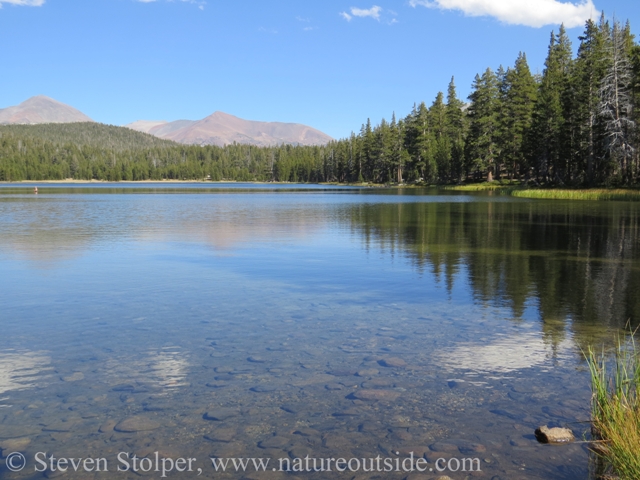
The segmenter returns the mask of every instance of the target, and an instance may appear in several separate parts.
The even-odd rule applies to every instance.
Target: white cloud
[[[45,2],[45,0],[0,0],[0,7],[1,9],[3,4],[8,4],[22,6],[42,6]]]
[[[344,12],[340,12],[340,14],[339,15],[343,17],[346,21],[351,21],[352,17],[348,13]]]
[[[541,27],[546,25],[563,23],[568,28],[582,26],[586,20],[599,12],[594,5],[592,0],[582,0],[578,3],[564,3],[557,0],[409,0],[409,4],[414,8],[419,5],[430,8],[437,8],[445,10],[459,10],[470,16],[490,16],[508,24],[523,25],[533,27]]]
[[[370,17],[375,19],[379,21],[382,8],[375,5],[369,9],[362,9],[354,7],[350,9],[352,15],[358,17]]]

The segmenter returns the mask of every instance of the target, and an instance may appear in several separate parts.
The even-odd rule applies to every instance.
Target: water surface
[[[588,453],[581,442],[556,448],[537,444],[532,431],[542,424],[568,426],[580,437],[588,431],[590,391],[581,351],[589,345],[610,345],[628,320],[635,326],[640,318],[640,270],[638,208],[634,203],[541,201],[414,189],[375,189],[237,184],[221,185],[41,185],[37,196],[30,185],[0,186],[0,445],[4,455],[21,450],[29,459],[42,450],[59,457],[105,457],[114,460],[120,451],[144,457],[158,451],[165,457],[196,457],[206,479],[214,476],[209,457],[406,457],[411,451],[432,463],[439,458],[481,458],[481,478],[583,479],[588,477]],[[139,478],[131,472],[83,474],[65,473],[64,478]],[[267,473],[246,478],[335,478],[325,474]],[[1,478],[42,478],[31,463],[19,474],[0,469]],[[362,471],[357,478],[390,478]],[[215,478],[241,478],[241,474],[217,474]],[[451,478],[467,478],[458,471]]]

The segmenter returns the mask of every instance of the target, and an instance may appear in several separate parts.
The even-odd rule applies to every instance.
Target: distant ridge
[[[152,135],[158,138],[189,145],[213,145],[222,146],[235,143],[262,146],[272,146],[286,144],[309,146],[314,145],[325,145],[334,139],[319,130],[305,125],[293,123],[250,121],[220,111],[216,112],[200,121],[180,120],[169,122],[162,120],[140,120],[124,126],[130,129]],[[24,125],[78,123],[95,122],[85,114],[70,106],[43,95],[32,97],[18,105],[0,109],[0,124]]]
[[[275,122],[265,122],[245,120],[223,112],[217,111],[211,115],[199,121],[179,120],[174,122],[156,121],[138,121],[124,126],[166,139],[185,144],[208,145],[215,145],[222,146],[235,143],[248,144],[259,146],[270,146],[282,144],[307,145],[323,145],[333,140],[333,138],[316,129],[302,124]]]
[[[0,124],[31,124],[62,123],[93,122],[93,120],[81,112],[72,107],[45,96],[41,95],[32,97],[16,106],[11,106],[0,110]]]

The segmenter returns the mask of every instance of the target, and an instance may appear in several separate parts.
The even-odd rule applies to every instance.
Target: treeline
[[[325,147],[308,147],[285,145],[277,147],[259,147],[235,144],[223,147],[211,146],[191,146],[174,144],[149,147],[130,146],[130,149],[110,148],[71,141],[64,143],[31,135],[23,136],[0,129],[0,181],[41,180],[61,180],[71,178],[81,180],[130,181],[157,180],[209,180],[322,182],[326,179],[321,170],[321,152]],[[109,127],[127,130],[121,127]]]
[[[423,181],[429,183],[459,183],[466,180],[509,178],[548,184],[571,185],[633,185],[640,181],[637,124],[640,114],[640,71],[640,47],[635,43],[629,23],[608,22],[603,15],[599,22],[588,20],[574,58],[571,43],[563,26],[557,34],[552,32],[544,72],[540,75],[532,75],[524,53],[518,56],[513,67],[490,69],[475,77],[467,105],[458,99],[453,78],[446,94],[439,93],[429,108],[423,102],[402,120],[383,121],[373,129],[368,121],[358,134],[335,144],[335,170],[340,181],[363,179],[378,182]]]
[[[0,127],[0,181],[57,179],[140,180],[182,179],[189,180],[288,181],[294,182],[459,183],[470,180],[516,179],[536,183],[574,186],[591,185],[637,185],[640,181],[639,131],[640,103],[640,46],[636,43],[629,24],[611,23],[602,16],[599,22],[588,20],[575,56],[564,27],[552,34],[542,75],[532,75],[524,53],[519,54],[513,67],[487,70],[475,78],[468,104],[459,99],[452,78],[446,95],[440,91],[429,108],[421,102],[403,119],[382,120],[376,127],[368,120],[356,135],[321,146],[310,147],[286,145],[263,147],[236,144],[223,147],[209,146],[183,146],[124,128],[93,124]]]

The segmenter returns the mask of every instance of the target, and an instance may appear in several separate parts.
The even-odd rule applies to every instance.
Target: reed
[[[640,190],[624,189],[538,189],[523,188],[525,189],[514,189],[508,192],[512,196],[524,198],[552,199],[573,200],[597,200],[630,201],[640,201]]]
[[[517,182],[518,181],[502,181],[488,182],[473,184],[451,186],[443,187],[447,190],[470,192],[493,191],[497,192],[502,195],[508,195],[521,198],[544,199],[577,200],[640,201],[640,190],[636,189],[569,189],[528,187]]]
[[[595,438],[594,451],[605,466],[605,474],[599,478],[618,478],[622,480],[640,480],[640,364],[639,353],[632,333],[627,339],[619,340],[613,360],[609,360],[603,351],[599,356],[590,348],[587,357],[591,376],[592,394],[592,432]]]

